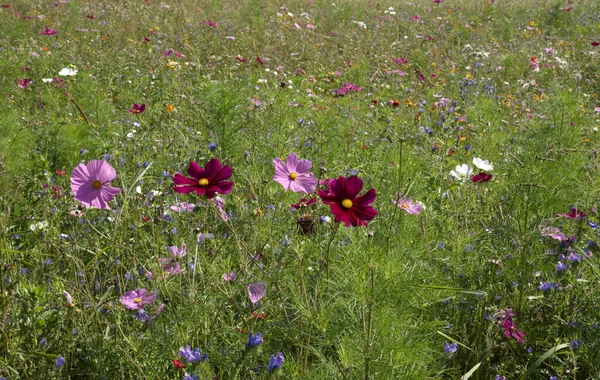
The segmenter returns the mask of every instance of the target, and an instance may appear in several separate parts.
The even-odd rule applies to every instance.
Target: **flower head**
[[[85,164],[80,164],[73,170],[70,182],[72,191],[76,200],[89,207],[104,209],[109,209],[108,202],[121,192],[120,189],[110,186],[110,181],[116,177],[116,172],[114,168],[104,160],[93,160]]]
[[[280,158],[276,158],[272,161],[275,167],[275,173],[273,180],[279,183],[287,190],[291,190],[294,192],[312,193],[316,188],[318,181],[310,171],[312,166],[311,161],[304,159],[299,160],[295,152],[288,155],[285,164]]]
[[[73,68],[64,68],[59,71],[58,75],[63,76],[75,76],[78,72],[78,70]]]
[[[263,342],[262,334],[263,333],[259,332],[255,335],[254,335],[251,333],[249,333],[248,341],[246,347],[248,348],[252,348],[262,344]]]
[[[29,84],[33,82],[31,79],[27,78],[23,79],[19,79],[18,78],[17,83],[20,88],[25,89]]]
[[[170,206],[170,209],[176,212],[182,212],[193,211],[196,205],[191,203],[185,202],[181,202],[174,205]]]
[[[546,227],[542,229],[541,234],[543,236],[551,237],[552,238],[561,242],[565,240],[566,238],[564,234],[559,228],[553,227]]]
[[[141,113],[145,111],[145,104],[133,104],[133,109],[129,109],[128,112],[135,114]]]
[[[57,30],[52,29],[48,27],[46,27],[44,31],[40,32],[40,35],[46,35],[48,36],[57,34]]]
[[[492,175],[485,172],[480,172],[479,174],[472,176],[471,177],[471,181],[476,182],[486,182],[492,179]]]
[[[191,162],[187,171],[191,178],[186,177],[179,173],[176,173],[173,179],[175,183],[174,190],[176,192],[186,194],[193,191],[200,195],[204,195],[209,199],[213,198],[217,192],[223,194],[227,194],[231,192],[234,183],[227,181],[232,176],[232,168],[228,165],[223,166],[218,159],[212,158],[206,165],[204,169],[198,166],[197,162]]]
[[[574,207],[570,209],[570,211],[566,214],[557,214],[557,216],[565,217],[565,218],[581,220],[585,217],[585,213],[584,213],[576,208]]]
[[[179,351],[179,353],[180,357],[184,358],[188,363],[194,363],[206,360],[207,358],[207,354],[200,354],[199,349],[194,347],[193,351],[190,346],[186,344],[186,347],[181,347]]]
[[[144,307],[144,305],[152,303],[156,297],[156,293],[152,292],[148,292],[146,289],[142,288],[141,289],[133,290],[128,291],[122,295],[119,300],[125,307],[131,310],[137,310]]]
[[[271,355],[270,357],[270,361],[267,367],[267,371],[271,372],[279,368],[284,362],[284,358],[282,353],[280,352],[279,352],[275,355]]]
[[[266,286],[264,282],[255,282],[257,283],[252,283],[248,285],[247,286],[248,294],[251,301],[254,304],[264,297],[266,293]]]
[[[465,164],[461,165],[457,165],[455,169],[450,172],[450,175],[463,182],[465,182],[471,176],[472,172],[472,168],[467,165],[468,164]]]
[[[336,222],[343,222],[347,227],[352,226],[368,226],[367,222],[373,219],[379,213],[370,205],[376,199],[376,191],[372,189],[360,197],[358,193],[362,190],[363,184],[362,180],[356,176],[345,177],[341,176],[331,182],[328,191],[319,190],[318,194],[324,204],[329,204],[331,212],[334,214]]]
[[[59,355],[56,359],[55,363],[56,367],[60,367],[59,368],[63,366],[65,362],[65,359],[61,356]]]
[[[454,342],[450,343],[446,342],[444,344],[444,352],[447,354],[451,354],[456,352],[458,348],[456,343]]]
[[[237,276],[237,274],[235,270],[228,273],[223,273],[221,277],[222,277],[223,281],[230,282],[235,280]]]
[[[174,257],[183,257],[187,255],[187,250],[185,244],[186,243],[182,243],[180,247],[175,246],[171,246],[167,247],[167,251]]]
[[[523,339],[527,334],[518,330],[516,325],[513,322],[511,318],[507,318],[502,322],[502,326],[505,331],[504,332],[505,336],[509,338],[515,338],[519,343],[524,344],[525,343]]]
[[[413,199],[407,198],[403,198],[401,193],[396,193],[397,200],[392,200],[392,203],[396,205],[403,210],[410,214],[414,215],[418,214],[422,211],[422,207],[420,203],[416,203],[411,200]]]

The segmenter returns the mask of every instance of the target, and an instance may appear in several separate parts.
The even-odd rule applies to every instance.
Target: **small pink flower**
[[[196,205],[191,203],[185,202],[181,202],[175,205],[171,206],[170,205],[170,209],[176,212],[184,212],[193,211],[196,206]]]
[[[247,286],[248,294],[251,301],[254,304],[262,299],[266,293],[266,286],[264,282],[255,282],[257,283],[252,283],[248,285]]]
[[[555,227],[544,227],[541,232],[542,236],[545,236],[550,237],[561,242],[565,240],[565,236],[564,233],[562,233],[560,229]]]
[[[309,29],[313,30],[314,28],[315,30],[315,26],[312,24],[306,24],[306,28]]]
[[[128,291],[122,295],[119,300],[125,307],[131,310],[137,310],[143,308],[144,305],[154,302],[156,297],[156,293],[152,292],[148,292],[146,289],[142,288],[141,289],[133,290]]]
[[[171,246],[167,247],[167,251],[174,257],[183,257],[187,255],[187,250],[184,242],[183,244],[182,242],[181,246]]]
[[[221,276],[224,281],[229,282],[233,281],[236,279],[237,275],[236,271],[233,271],[229,273],[223,273],[222,276]]]
[[[391,202],[396,205],[400,208],[407,212],[408,214],[415,215],[419,214],[422,210],[421,204],[413,202],[411,198],[403,198],[401,193],[396,193],[397,199]]]
[[[44,31],[40,32],[40,35],[46,35],[48,36],[57,34],[57,30],[56,30],[46,27]]]

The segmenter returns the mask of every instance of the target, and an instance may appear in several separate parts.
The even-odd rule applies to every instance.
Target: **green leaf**
[[[472,367],[471,370],[461,377],[461,380],[466,380],[470,378],[473,374],[480,366],[482,362],[479,362],[479,363]]]
[[[534,362],[532,366],[528,368],[527,372],[525,373],[521,379],[527,379],[538,367],[542,362],[555,353],[565,348],[569,347],[569,343],[564,343],[556,346],[550,349],[543,354]]]

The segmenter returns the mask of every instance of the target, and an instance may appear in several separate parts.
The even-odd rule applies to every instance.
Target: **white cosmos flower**
[[[75,76],[78,72],[78,70],[77,69],[69,68],[63,68],[58,74],[61,76]]]
[[[478,168],[484,171],[489,171],[493,170],[493,164],[492,164],[487,160],[483,160],[477,157],[474,157],[473,160],[473,164]]]
[[[473,172],[471,167],[470,167],[466,164],[462,164],[464,165],[457,165],[455,169],[450,172],[450,175],[463,182],[469,179]]]
[[[48,83],[53,82],[53,78],[42,78],[43,83]]]

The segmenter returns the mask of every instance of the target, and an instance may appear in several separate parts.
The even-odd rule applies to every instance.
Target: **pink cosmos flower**
[[[248,294],[251,301],[254,304],[264,297],[266,293],[266,286],[264,282],[255,282],[257,283],[252,283],[248,285],[247,286]]]
[[[396,205],[408,213],[408,214],[415,215],[419,214],[422,210],[422,206],[418,203],[413,202],[412,199],[408,198],[403,198],[401,193],[396,193],[396,195],[397,199],[392,201],[392,203]]]
[[[275,173],[273,180],[279,183],[287,190],[291,190],[294,192],[298,192],[311,193],[315,191],[318,181],[310,171],[312,165],[311,161],[304,159],[299,160],[295,153],[291,153],[287,158],[285,164],[280,158],[276,158],[272,161],[275,167]]]
[[[143,308],[144,305],[154,302],[156,297],[156,293],[152,292],[148,292],[146,289],[142,288],[141,289],[133,290],[128,291],[122,295],[119,300],[125,307],[131,310],[137,310]]]
[[[217,192],[228,195],[231,191],[234,183],[226,180],[232,176],[232,168],[228,165],[223,166],[218,159],[212,158],[206,165],[204,169],[200,167],[196,162],[191,162],[187,171],[191,178],[186,177],[179,173],[176,173],[173,179],[175,184],[174,189],[175,192],[186,194],[193,191],[200,195],[204,195],[209,199],[213,198]]]
[[[101,209],[110,209],[108,202],[121,192],[121,189],[110,186],[110,181],[116,177],[116,172],[114,168],[104,160],[93,160],[85,164],[80,164],[74,169],[70,180],[71,186],[71,190],[76,200],[89,207]]]
[[[560,229],[555,227],[544,227],[541,232],[542,236],[545,236],[550,237],[561,242],[565,240],[566,236],[565,238],[564,232],[563,234]]]
[[[133,104],[133,109],[129,109],[128,112],[135,114],[141,113],[145,111],[145,104]]]
[[[162,269],[164,276],[164,277],[168,277],[170,275],[178,274],[182,273],[182,269],[179,262],[175,261],[174,259],[164,258],[160,258],[159,260],[162,265]]]
[[[57,34],[57,30],[56,30],[46,27],[44,31],[40,32],[40,35],[46,35],[48,36]]]
[[[338,89],[335,91],[338,96],[342,96],[346,93],[350,91],[360,92],[363,90],[360,86],[346,82],[345,82],[342,87]]]

